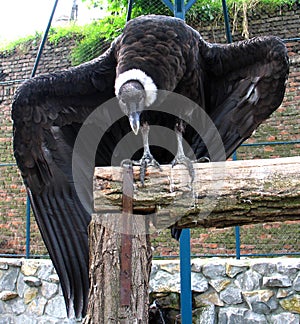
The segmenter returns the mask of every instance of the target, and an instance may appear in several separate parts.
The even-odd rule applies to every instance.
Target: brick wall
[[[11,53],[0,53],[0,164],[0,227],[1,231],[0,244],[0,253],[23,254],[25,247],[25,210],[26,202],[25,191],[17,169],[14,165],[6,165],[15,163],[12,153],[12,127],[10,115],[12,97],[21,80],[29,78],[33,67],[38,47],[37,42],[32,42],[25,45]],[[286,43],[288,48],[291,63],[290,72],[285,99],[282,105],[265,124],[261,126],[248,143],[267,141],[291,141],[300,139],[299,122],[300,82],[300,41],[290,41]],[[300,4],[295,4],[290,10],[285,7],[267,12],[263,10],[259,11],[252,9],[248,12],[248,29],[250,37],[260,35],[272,34],[284,38],[290,38],[299,37],[300,33]],[[206,253],[217,251],[223,251],[227,253],[234,250],[234,239],[232,229],[214,231],[193,230],[193,249],[195,253],[200,249]],[[71,40],[65,40],[56,45],[47,44],[45,48],[36,74],[64,69],[71,65],[70,54],[75,42]],[[271,145],[256,147],[243,147],[238,150],[238,158],[255,158],[278,157],[300,155],[300,144],[290,144],[288,145]],[[205,39],[212,42],[226,42],[223,19],[213,22],[202,22],[197,17],[187,20],[193,27],[197,28]],[[178,244],[169,240],[169,233],[164,232],[153,235],[153,244],[156,254],[165,255],[177,253]],[[33,220],[31,240],[32,253],[46,253]],[[242,17],[238,16],[233,35],[234,40],[242,40]],[[298,223],[289,226],[284,232],[299,233]],[[252,236],[257,232],[266,231],[261,225],[249,227],[253,229]],[[282,238],[281,232],[277,228],[271,236]],[[220,243],[228,235],[228,242]],[[243,227],[248,234],[248,227]],[[299,252],[299,247],[292,246]],[[287,239],[291,242],[291,236]],[[165,241],[164,237],[168,237]]]

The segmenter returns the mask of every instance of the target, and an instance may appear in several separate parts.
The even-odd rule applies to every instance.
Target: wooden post
[[[120,261],[122,236],[123,180],[123,169],[116,167],[96,168],[94,180],[94,199],[95,213],[89,228],[90,260],[90,288],[88,310],[84,323],[148,323],[148,287],[151,264],[151,255],[148,220],[150,219],[156,228],[169,227],[175,223],[179,228],[190,227],[222,227],[263,222],[294,220],[300,220],[300,157],[278,159],[220,162],[195,164],[195,181],[191,185],[187,169],[179,165],[172,169],[170,165],[162,166],[161,172],[156,169],[149,168],[144,187],[139,183],[139,168],[133,168],[134,186],[132,196],[132,208],[134,213],[130,221],[132,234],[131,288],[130,305],[120,305],[120,293],[122,289],[120,285]]]
[[[91,323],[95,324],[118,323],[130,324],[133,323],[148,323],[149,285],[149,281],[152,257],[149,236],[147,232],[148,224],[148,219],[144,217],[136,222],[136,218],[132,214],[133,183],[132,174],[132,169],[128,168],[124,168],[123,181],[123,212],[117,213],[99,213],[93,215],[89,228],[90,273],[90,288],[87,315],[84,320],[84,324]]]

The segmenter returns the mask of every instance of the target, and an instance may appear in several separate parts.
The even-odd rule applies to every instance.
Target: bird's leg
[[[148,137],[149,139],[149,133],[150,127],[146,121],[145,124],[144,122],[140,128],[140,130],[142,135],[143,143],[143,149],[144,147],[143,155],[141,159],[137,161],[127,159],[122,161],[121,165],[128,163],[133,165],[140,166],[140,181],[144,184],[145,177],[146,171],[148,166],[152,166],[157,168],[161,171],[162,171],[159,163],[155,160],[150,151]]]
[[[175,129],[175,130],[177,141],[177,152],[175,157],[173,161],[172,162],[172,167],[173,167],[177,164],[182,164],[186,166],[189,172],[191,179],[192,183],[193,182],[195,175],[195,174],[192,162],[189,158],[185,155],[182,142],[183,138],[182,133],[183,135],[184,129],[184,124],[182,120],[181,120],[176,124]]]
[[[152,166],[157,168],[161,170],[160,164],[154,159],[150,151],[148,137],[149,139],[149,133],[150,127],[146,121],[140,128],[142,136],[144,150],[142,158],[138,162],[140,166],[140,179],[143,185],[144,181],[146,172],[148,166]]]

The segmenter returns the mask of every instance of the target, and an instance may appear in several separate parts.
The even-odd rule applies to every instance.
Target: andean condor
[[[198,33],[181,20],[170,17],[150,15],[137,18],[127,23],[122,34],[113,41],[109,49],[100,57],[79,66],[62,71],[38,76],[23,83],[16,92],[12,107],[12,117],[14,125],[14,154],[32,204],[33,211],[43,238],[60,279],[69,317],[80,317],[85,315],[89,285],[88,268],[88,245],[87,228],[90,221],[90,210],[84,206],[90,204],[92,185],[87,190],[87,201],[83,202],[75,189],[72,172],[72,153],[76,137],[82,124],[96,108],[103,109],[102,113],[108,127],[98,147],[95,158],[96,165],[110,165],[114,150],[118,142],[131,130],[137,134],[140,127],[146,145],[149,129],[154,124],[173,129],[178,139],[179,149],[182,135],[192,148],[197,159],[205,156],[217,161],[221,156],[210,157],[206,143],[215,141],[208,131],[205,146],[201,137],[189,125],[188,120],[194,120],[200,110],[204,111],[214,123],[221,137],[227,157],[280,105],[283,99],[288,72],[288,60],[286,47],[278,37],[258,37],[250,40],[224,45],[206,43]],[[180,113],[173,114],[150,109],[156,103],[160,89],[183,95],[197,104],[193,109],[181,107]],[[151,154],[160,163],[170,163],[175,156],[156,146],[150,151],[146,146],[144,164],[151,163]],[[120,105],[112,108],[101,104],[116,96]],[[116,111],[121,112],[122,118],[110,125],[108,120]],[[86,178],[92,183],[92,174],[88,173]],[[82,161],[84,170],[84,157],[79,157]]]

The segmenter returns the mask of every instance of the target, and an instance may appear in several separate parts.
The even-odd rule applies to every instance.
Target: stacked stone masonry
[[[193,323],[218,324],[232,323],[237,324],[262,324],[266,323],[281,324],[300,324],[300,258],[248,259],[237,260],[213,258],[211,259],[192,259],[191,274],[193,297]],[[65,306],[58,278],[50,260],[31,260],[2,258],[0,262],[0,323],[5,324],[70,323],[66,317]],[[165,323],[180,323],[179,307],[180,295],[180,278],[178,261],[153,261],[150,283],[150,302],[164,318]],[[156,317],[153,310],[151,316]]]

